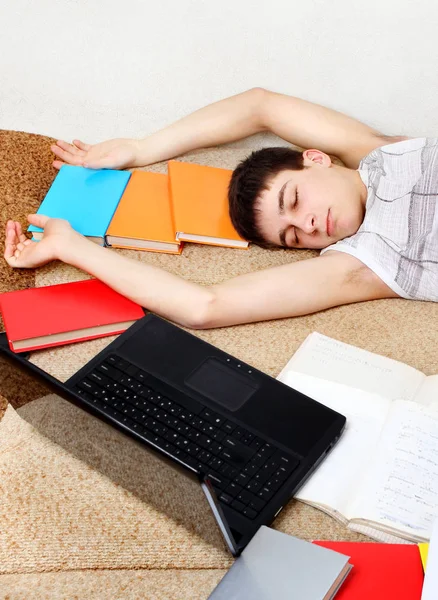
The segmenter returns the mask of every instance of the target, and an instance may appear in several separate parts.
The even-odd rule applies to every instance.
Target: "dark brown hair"
[[[281,171],[286,169],[299,170],[304,169],[302,152],[285,147],[271,147],[261,149],[253,152],[237,166],[232,175],[228,190],[229,208],[230,217],[234,227],[241,237],[258,245],[265,248],[272,248],[277,246],[265,240],[259,231],[257,224],[257,210],[256,202],[261,192],[268,189],[271,179]]]

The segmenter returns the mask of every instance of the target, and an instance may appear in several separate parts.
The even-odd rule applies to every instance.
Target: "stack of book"
[[[423,583],[425,579],[417,545],[409,544],[386,544],[369,542],[317,541],[311,543],[264,526],[262,526],[211,594],[208,600],[333,600],[386,600],[436,600],[437,596],[422,598]]]
[[[74,229],[100,245],[177,254],[182,253],[183,241],[240,248],[248,248],[248,243],[239,236],[232,225],[228,211],[228,188],[232,171],[218,168],[176,161],[168,161],[168,175],[143,171],[94,170],[81,167],[66,165],[62,167],[37,212],[50,217],[66,219]],[[29,230],[37,241],[42,238],[42,230],[30,225]]]

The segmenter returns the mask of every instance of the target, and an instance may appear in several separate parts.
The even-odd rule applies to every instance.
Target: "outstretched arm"
[[[35,267],[54,259],[59,259],[80,269],[101,280],[120,293],[148,309],[179,324],[193,328],[208,328],[303,315],[340,305],[362,301],[395,296],[393,292],[373,273],[353,256],[336,252],[328,252],[322,256],[240,276],[222,283],[207,287],[197,285],[156,267],[130,259],[91,242],[73,230],[66,221],[33,215],[29,219],[33,224],[46,229],[42,242],[30,242],[22,233],[18,223],[10,221],[7,226],[5,258],[12,267]]]
[[[244,138],[263,131],[269,131],[297,146],[307,149],[314,148],[339,157],[347,167],[356,168],[362,158],[375,148],[404,138],[388,138],[362,123],[341,113],[298,98],[273,92],[260,88],[255,88],[204,107],[151,135],[143,139],[116,139],[91,146],[75,139],[73,145],[60,141],[51,148],[59,159],[53,165],[58,168],[64,163],[83,165],[93,168],[119,168],[143,166],[174,157],[195,149],[223,144]]]

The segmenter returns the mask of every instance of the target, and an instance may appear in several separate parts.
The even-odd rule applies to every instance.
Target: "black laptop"
[[[236,556],[243,550],[261,525],[269,525],[289,500],[315,469],[339,438],[345,425],[345,417],[152,313],[138,321],[90,361],[64,384],[28,361],[25,355],[15,354],[9,350],[5,334],[1,336],[0,349],[5,356],[43,380],[58,394],[129,435],[199,481],[230,551]]]

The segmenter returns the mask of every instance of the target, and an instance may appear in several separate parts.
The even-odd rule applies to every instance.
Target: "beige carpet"
[[[0,363],[0,391],[11,403],[0,426],[0,482],[2,498],[0,505],[0,598],[206,598],[231,561],[210,524],[207,511],[193,503],[188,513],[171,488],[171,482],[183,488],[181,494],[197,493],[185,479],[118,432],[55,396],[44,397],[45,390]],[[401,300],[384,300],[342,307],[306,317],[194,333],[275,377],[306,336],[313,330],[402,361],[430,374],[438,372],[438,356],[435,350],[438,333],[437,304]],[[0,204],[0,219],[15,216],[24,222],[24,214],[38,205],[54,174],[49,167],[48,138],[3,131],[0,136]],[[181,256],[125,251],[128,256],[155,264],[202,284],[214,283],[238,274],[312,256],[311,252],[255,249],[245,251],[187,245]],[[273,524],[277,528],[303,538],[362,539],[320,512],[293,501]],[[32,354],[32,361],[64,380],[111,340],[105,339]],[[83,273],[57,263],[34,272],[13,273],[3,265],[0,269],[0,291],[86,278]],[[196,152],[184,159],[232,168],[248,151],[236,148]],[[153,169],[161,172],[166,165],[158,164]],[[5,142],[9,151],[3,152],[1,143]]]

